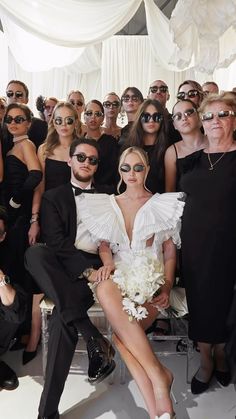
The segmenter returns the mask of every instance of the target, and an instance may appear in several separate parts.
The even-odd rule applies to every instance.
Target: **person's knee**
[[[25,265],[26,269],[30,270],[30,266],[35,263],[36,260],[40,260],[43,257],[48,253],[49,249],[44,243],[38,243],[34,245],[29,247],[26,251],[25,254]]]

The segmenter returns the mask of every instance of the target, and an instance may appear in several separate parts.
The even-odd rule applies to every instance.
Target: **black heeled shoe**
[[[230,383],[231,379],[231,375],[230,370],[224,371],[215,370],[215,372],[214,372],[217,382],[224,387],[227,387]]]
[[[208,381],[206,382],[201,381],[196,378],[196,377],[197,372],[192,379],[191,384],[191,392],[196,395],[200,394],[204,392],[209,388],[211,380],[212,380],[213,372],[211,375]]]
[[[31,361],[36,357],[37,353],[37,349],[34,351],[28,351],[24,350],[23,352],[22,359],[22,364],[25,365]]]

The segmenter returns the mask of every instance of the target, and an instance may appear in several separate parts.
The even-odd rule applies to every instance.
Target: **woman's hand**
[[[169,303],[170,289],[167,285],[163,285],[160,289],[160,292],[156,298],[155,296],[151,302],[151,304],[158,308],[163,309],[164,309],[168,308],[170,304]]]
[[[114,271],[115,267],[113,263],[111,264],[105,265],[98,269],[97,274],[97,282],[98,282],[109,279],[111,273]]]
[[[37,239],[39,235],[40,230],[39,223],[37,222],[33,222],[35,223],[32,223],[28,232],[28,235],[29,245],[34,245],[37,241]]]

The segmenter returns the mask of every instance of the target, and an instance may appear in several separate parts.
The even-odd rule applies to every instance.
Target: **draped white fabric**
[[[54,44],[71,48],[75,48],[82,47],[99,42],[111,36],[119,31],[128,23],[139,7],[142,0],[57,0],[39,0],[35,1],[29,0],[0,0],[0,10],[26,31]]]

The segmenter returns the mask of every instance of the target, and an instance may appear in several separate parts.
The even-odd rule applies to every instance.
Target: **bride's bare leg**
[[[139,388],[142,394],[147,407],[149,413],[150,419],[154,419],[156,416],[156,402],[155,398],[152,384],[147,375],[145,371],[141,365],[127,349],[123,344],[119,338],[114,334],[113,336],[113,340],[121,356],[130,372]]]
[[[144,370],[152,385],[155,399],[156,401],[156,414],[160,415],[165,412],[173,413],[173,410],[170,395],[170,387],[172,380],[172,373],[159,362],[153,351],[142,327],[138,322],[134,321],[130,322],[127,314],[123,310],[122,301],[120,292],[115,283],[110,280],[100,282],[97,288],[97,294],[99,301],[102,306],[107,317],[115,333],[119,338],[123,344],[141,366]]]

